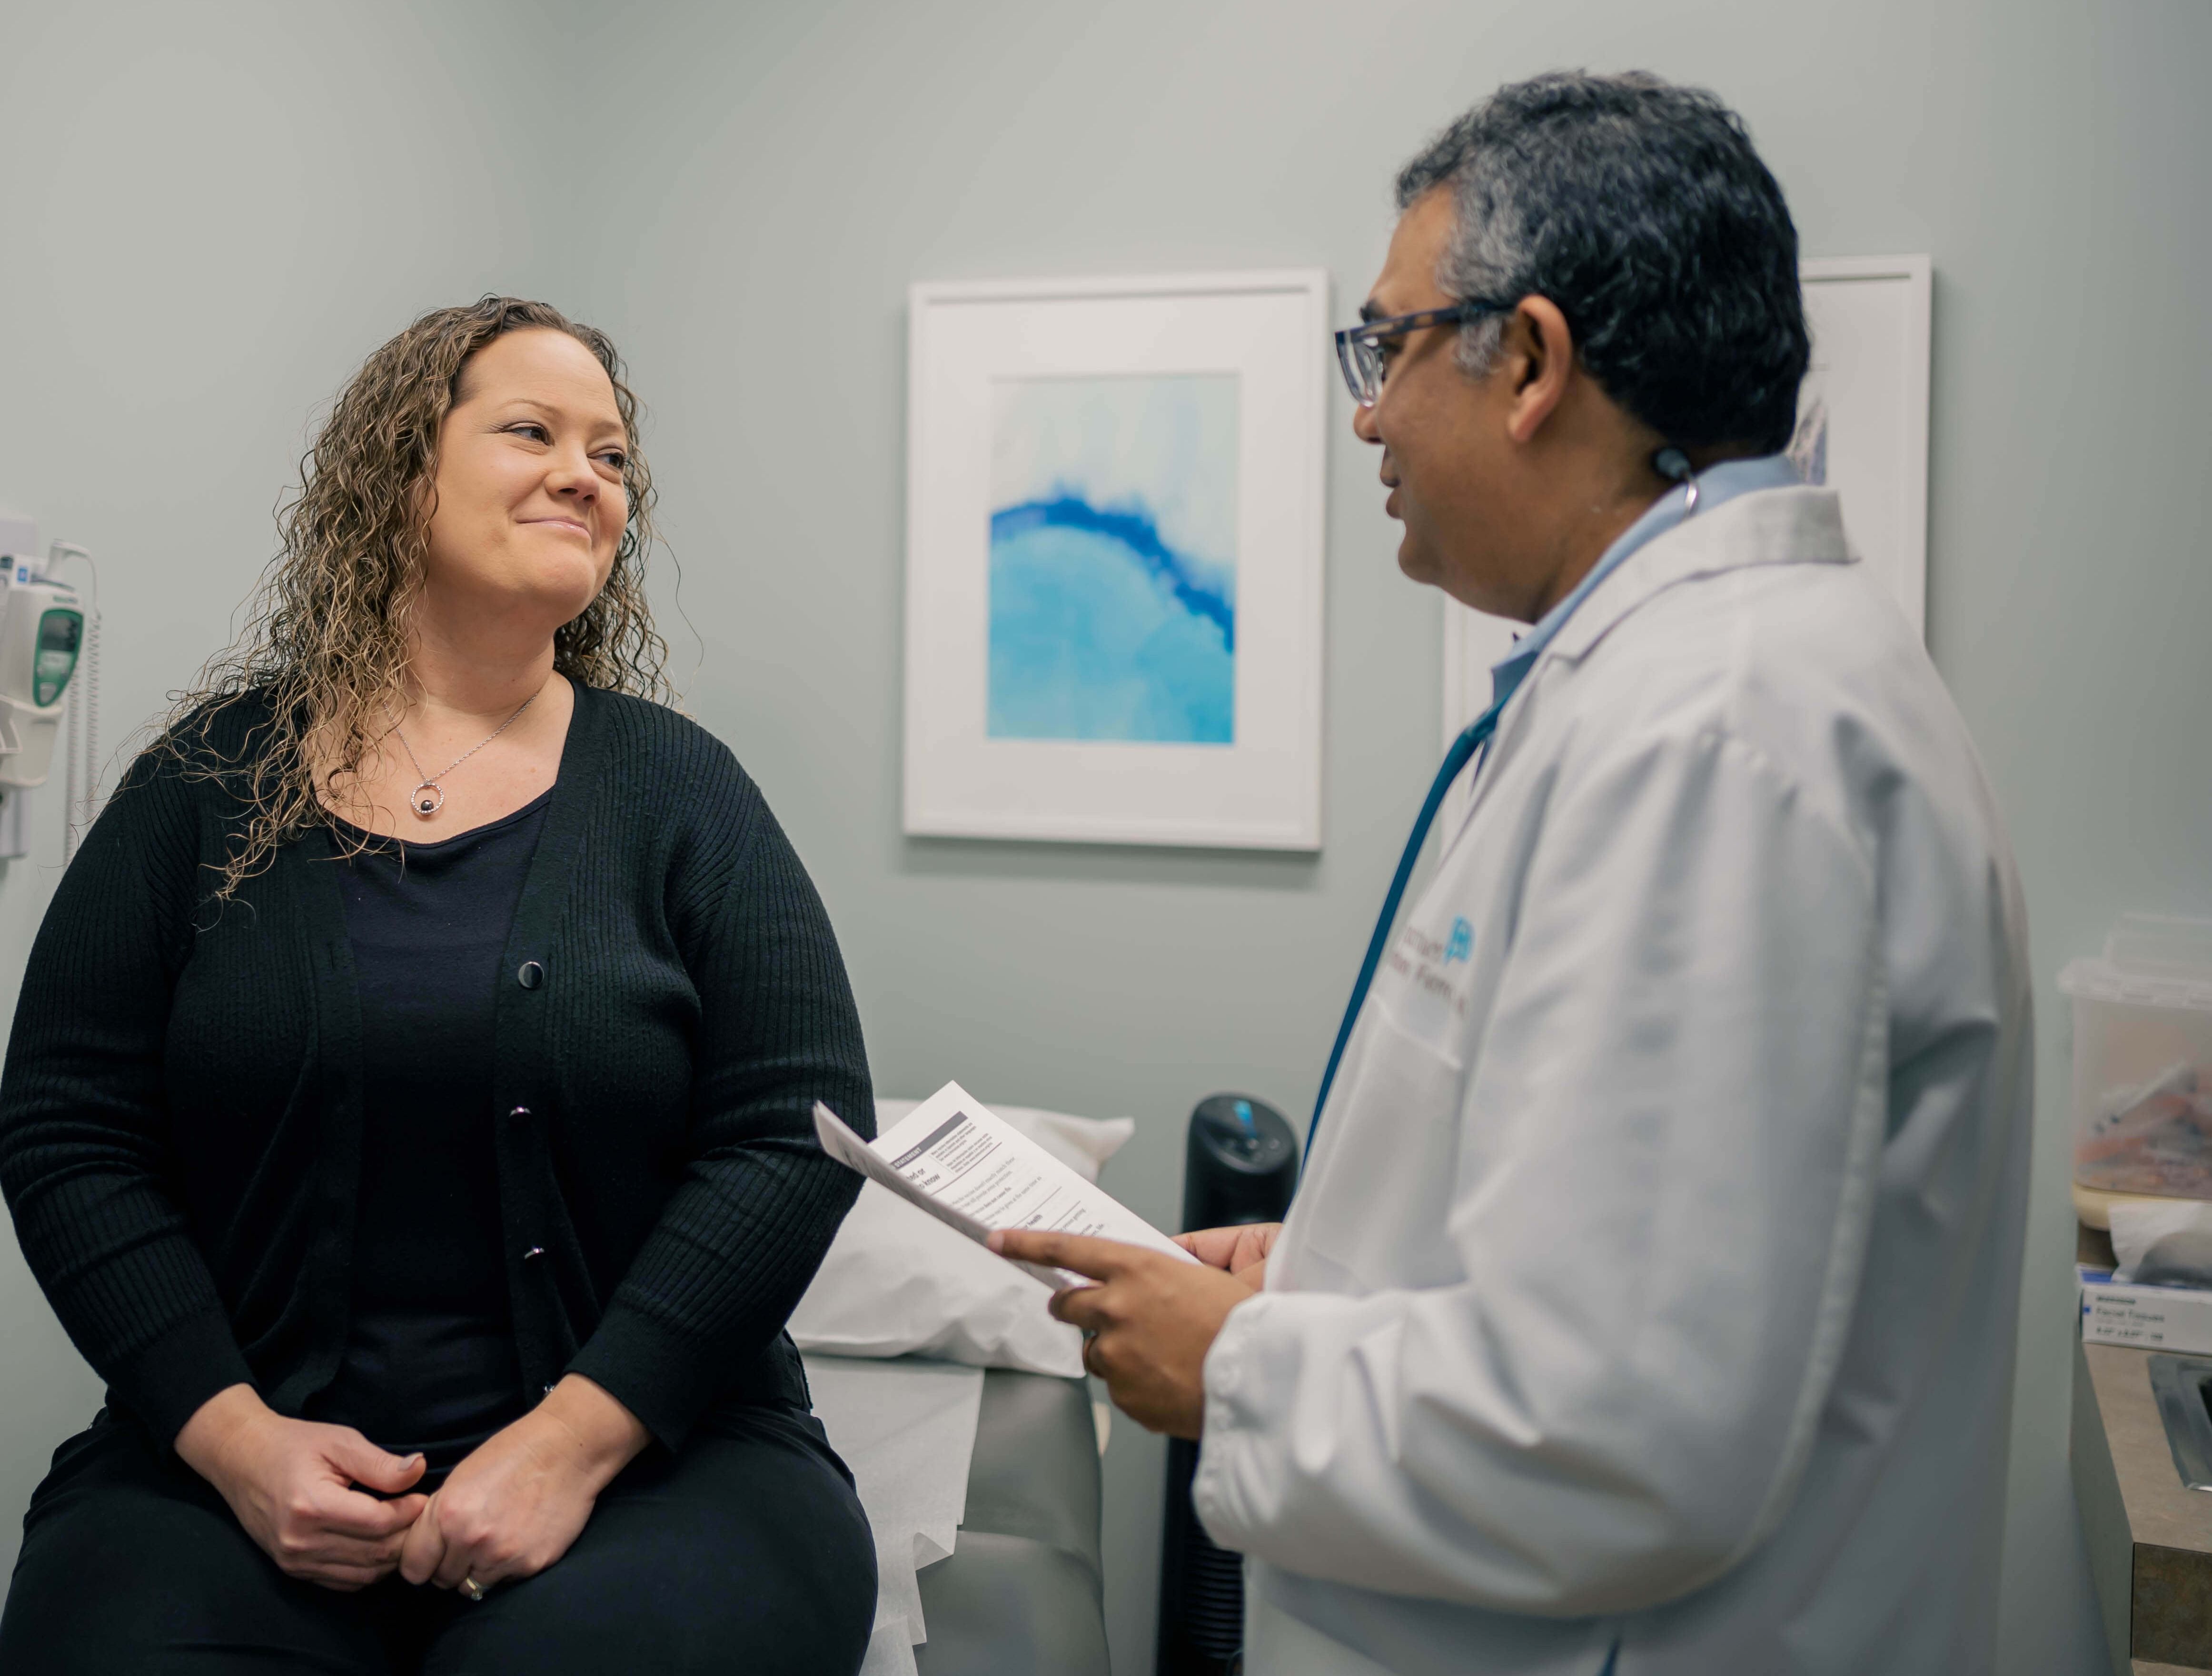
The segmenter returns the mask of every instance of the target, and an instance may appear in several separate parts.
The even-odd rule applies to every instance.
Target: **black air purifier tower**
[[[1243,1598],[1240,1557],[1215,1546],[1194,1515],[1190,1492],[1198,1458],[1198,1445],[1178,1438],[1169,1443],[1160,1596],[1158,1676],[1224,1676],[1242,1643]],[[1281,1220],[1291,1201],[1299,1165],[1292,1131],[1283,1115],[1259,1100],[1224,1093],[1199,1102],[1189,1124],[1182,1226],[1186,1230]]]

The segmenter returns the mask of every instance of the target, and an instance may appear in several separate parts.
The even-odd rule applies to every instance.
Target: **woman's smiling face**
[[[534,328],[506,333],[472,355],[460,372],[458,399],[443,422],[428,534],[426,586],[442,604],[510,617],[542,620],[548,632],[574,619],[590,604],[607,580],[627,522],[629,507],[623,471],[629,444],[611,382],[591,349],[563,331]]]

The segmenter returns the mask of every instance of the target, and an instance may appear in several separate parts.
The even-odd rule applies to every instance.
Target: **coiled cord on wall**
[[[97,815],[100,774],[97,741],[100,685],[100,635],[99,581],[95,561],[88,551],[75,543],[56,541],[49,546],[49,571],[71,556],[83,562],[92,576],[92,600],[85,618],[84,636],[76,671],[67,692],[68,739],[65,746],[64,865],[73,857],[82,834]]]

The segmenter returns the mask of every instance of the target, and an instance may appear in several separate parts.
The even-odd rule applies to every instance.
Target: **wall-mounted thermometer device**
[[[42,785],[49,776],[67,691],[84,643],[87,614],[76,590],[48,576],[33,553],[5,553],[6,574],[0,585],[0,786],[27,788]]]
[[[99,616],[97,572],[89,552],[69,542],[54,542],[40,562],[35,524],[0,511],[0,860],[29,855],[33,848],[26,793],[51,777],[64,716],[68,719],[63,824],[63,859],[69,861],[98,810]],[[71,560],[81,562],[93,580],[90,602],[52,574]]]

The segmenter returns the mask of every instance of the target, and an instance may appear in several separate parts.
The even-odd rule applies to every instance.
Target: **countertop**
[[[2187,1490],[2175,1467],[2148,1378],[2148,1351],[2077,1342],[2070,1457],[2091,1563],[2115,1673],[2122,1676],[2166,1676],[2166,1673],[2212,1670],[2212,1493]]]

